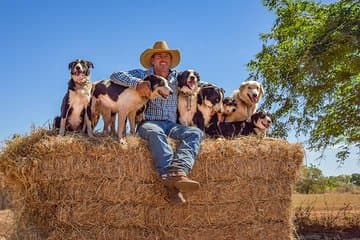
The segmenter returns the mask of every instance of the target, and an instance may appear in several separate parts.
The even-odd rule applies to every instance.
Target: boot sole
[[[176,181],[175,183],[174,181],[174,186],[182,192],[192,192],[198,190],[200,188],[200,184],[196,182],[186,182]]]

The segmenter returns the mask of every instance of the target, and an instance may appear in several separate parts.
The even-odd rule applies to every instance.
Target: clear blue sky
[[[0,50],[1,88],[0,100],[2,108],[2,115],[0,129],[0,140],[8,139],[15,133],[21,134],[28,133],[32,126],[45,126],[52,121],[53,117],[59,114],[61,102],[69,81],[68,63],[74,59],[81,58],[92,61],[95,67],[92,73],[92,81],[106,79],[114,71],[140,68],[139,54],[158,40],[166,40],[171,48],[180,48],[182,57],[178,70],[193,68],[200,73],[202,80],[214,83],[223,87],[229,96],[248,76],[246,65],[261,49],[259,34],[269,32],[275,20],[275,15],[262,6],[262,0],[249,0],[245,1],[233,0],[217,1],[193,0],[171,1],[149,0],[107,1],[51,1],[1,0],[0,5]],[[330,153],[329,161],[322,161],[319,166],[325,175],[335,175],[359,172],[360,166],[354,157],[339,170]],[[306,162],[317,164],[313,153],[308,153]],[[289,142],[299,141],[293,138]]]

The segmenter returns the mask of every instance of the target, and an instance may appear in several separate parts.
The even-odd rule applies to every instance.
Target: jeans
[[[157,172],[161,175],[165,174],[170,170],[179,170],[188,174],[194,165],[195,159],[199,151],[204,134],[201,130],[195,127],[181,125],[168,121],[147,121],[140,125],[137,131],[138,131],[139,136],[149,141],[149,146],[155,166]],[[174,153],[172,148],[167,141],[167,137],[169,137],[180,141],[177,151]]]

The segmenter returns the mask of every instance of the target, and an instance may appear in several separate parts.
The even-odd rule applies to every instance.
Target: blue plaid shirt
[[[177,88],[177,78],[178,72],[175,70],[170,70],[170,73],[168,77],[169,85],[173,91],[173,94],[166,99],[159,97],[155,99],[149,101],[148,106],[145,113],[145,120],[167,120],[176,123],[177,119],[177,105],[178,101],[177,96],[178,95]],[[116,72],[110,75],[110,79],[114,82],[122,85],[131,87],[135,88],[140,80],[144,79],[146,76],[155,74],[153,68],[147,70],[137,69],[126,72]]]

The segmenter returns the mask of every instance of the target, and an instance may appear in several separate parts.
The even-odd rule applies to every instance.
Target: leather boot
[[[164,199],[170,203],[175,204],[182,204],[186,203],[186,200],[183,195],[179,190],[175,188],[165,187],[167,191],[167,195]]]
[[[189,179],[184,172],[180,171],[171,171],[165,176],[164,180],[164,184],[166,187],[179,189],[180,192],[190,192],[198,190],[200,187],[200,183],[196,181]]]

